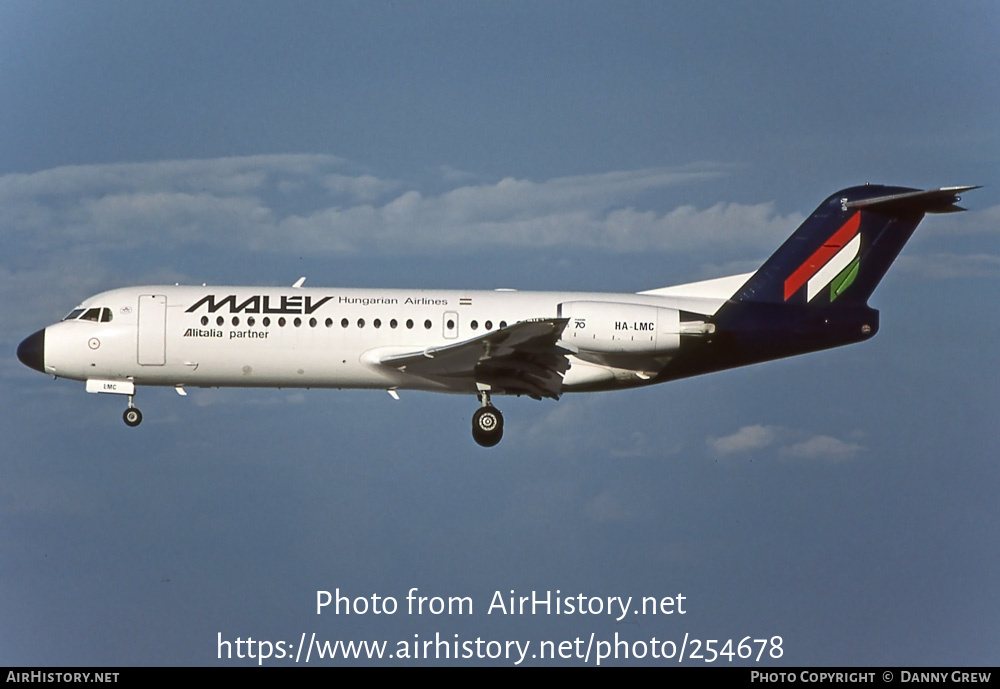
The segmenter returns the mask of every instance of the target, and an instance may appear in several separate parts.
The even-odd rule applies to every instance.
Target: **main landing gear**
[[[500,411],[491,404],[488,391],[480,391],[479,396],[481,405],[472,416],[472,433],[474,441],[484,447],[492,447],[498,444],[502,438],[503,432],[503,417]]]
[[[133,395],[128,395],[128,406],[123,415],[123,419],[126,425],[133,427],[138,426],[142,420],[142,413],[133,403]]]

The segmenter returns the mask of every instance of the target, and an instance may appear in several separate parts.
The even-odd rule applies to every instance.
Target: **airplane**
[[[60,378],[84,381],[86,392],[127,395],[124,423],[135,428],[143,418],[133,399],[140,386],[169,386],[185,396],[187,387],[249,387],[383,389],[397,399],[399,389],[477,395],[479,404],[472,418],[472,436],[480,446],[493,447],[503,438],[504,418],[492,401],[497,394],[557,399],[564,393],[635,388],[865,341],[877,334],[880,314],[867,304],[870,296],[926,213],[962,212],[959,194],[979,187],[967,186],[922,190],[895,186],[867,185],[844,189],[828,197],[756,272],[633,293],[306,288],[302,277],[292,287],[139,286],[106,291],[83,301],[62,320],[28,336],[17,348],[18,359],[30,368]]]

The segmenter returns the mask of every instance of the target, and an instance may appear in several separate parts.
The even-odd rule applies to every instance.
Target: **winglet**
[[[301,276],[292,286],[293,288],[300,289],[302,288],[306,280],[306,276]]]

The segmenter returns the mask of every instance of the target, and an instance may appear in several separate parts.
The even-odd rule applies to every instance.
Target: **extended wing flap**
[[[556,318],[526,321],[453,345],[428,349],[423,351],[383,357],[380,363],[408,373],[435,380],[462,378],[489,386],[495,392],[557,398],[561,392],[562,378],[569,366],[567,351],[557,345],[568,320]]]

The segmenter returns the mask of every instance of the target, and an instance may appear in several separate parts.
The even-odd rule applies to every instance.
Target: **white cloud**
[[[838,462],[846,461],[853,458],[864,449],[861,445],[844,441],[828,435],[810,435],[805,432],[776,426],[748,425],[727,436],[707,438],[706,443],[713,452],[720,455],[733,455],[751,452],[768,448],[774,448],[780,458]],[[852,437],[859,437],[861,433],[853,432]]]
[[[743,427],[731,435],[726,436],[709,438],[707,442],[710,448],[716,452],[723,455],[744,452],[763,448],[772,444],[775,440],[779,429],[773,426],[754,425]]]
[[[326,169],[345,166],[346,160],[334,156],[289,154],[285,155],[264,155],[210,159],[176,160],[60,167],[33,173],[14,173],[0,176],[0,198],[5,201],[29,198],[69,198],[118,191],[190,191],[224,195],[245,193],[262,188],[270,177],[317,177]]]
[[[5,277],[0,294],[8,299],[0,314],[17,331],[33,326],[39,313],[62,315],[69,303],[52,306],[48,301],[82,296],[116,284],[146,279],[152,272],[166,273],[175,257],[212,249],[224,257],[247,252],[284,256],[307,253],[311,256],[469,253],[504,248],[523,250],[551,246],[567,251],[585,249],[613,252],[684,252],[711,247],[771,246],[799,223],[799,215],[780,216],[771,204],[747,205],[721,203],[701,209],[686,205],[667,211],[639,207],[644,194],[726,175],[729,168],[718,164],[617,171],[536,181],[510,178],[485,183],[465,174],[444,174],[453,187],[435,193],[356,169],[342,158],[324,155],[262,155],[256,156],[61,167],[32,173],[0,175],[0,230],[6,249],[0,261],[0,275]]]
[[[399,186],[397,182],[381,180],[371,175],[365,174],[358,176],[352,176],[341,174],[328,174],[322,180],[322,185],[335,194],[344,195],[360,201],[373,201]]]
[[[467,176],[451,176],[458,186],[433,195],[402,186],[400,182],[346,171],[346,161],[332,156],[278,155],[270,156],[65,167],[35,173],[0,175],[0,201],[6,207],[0,230],[31,248],[58,244],[70,251],[78,247],[155,247],[168,243],[175,251],[190,247],[239,245],[263,253],[355,254],[370,251],[390,253],[470,252],[492,247],[524,248],[558,246],[625,252],[686,250],[709,246],[770,244],[790,231],[800,219],[798,215],[780,216],[771,204],[746,205],[722,203],[703,209],[685,205],[666,212],[637,208],[634,200],[642,194],[680,184],[716,178],[726,173],[724,166],[710,165],[674,169],[656,168],[564,177],[541,181],[507,178],[491,183],[470,183]]]
[[[63,238],[75,243],[96,246],[132,247],[171,243],[177,245],[193,246],[218,243],[220,239],[237,240],[245,233],[255,237],[262,229],[273,227],[273,217],[270,210],[259,203],[253,196],[221,196],[211,194],[161,191],[109,194],[96,198],[82,199],[67,221]]]

